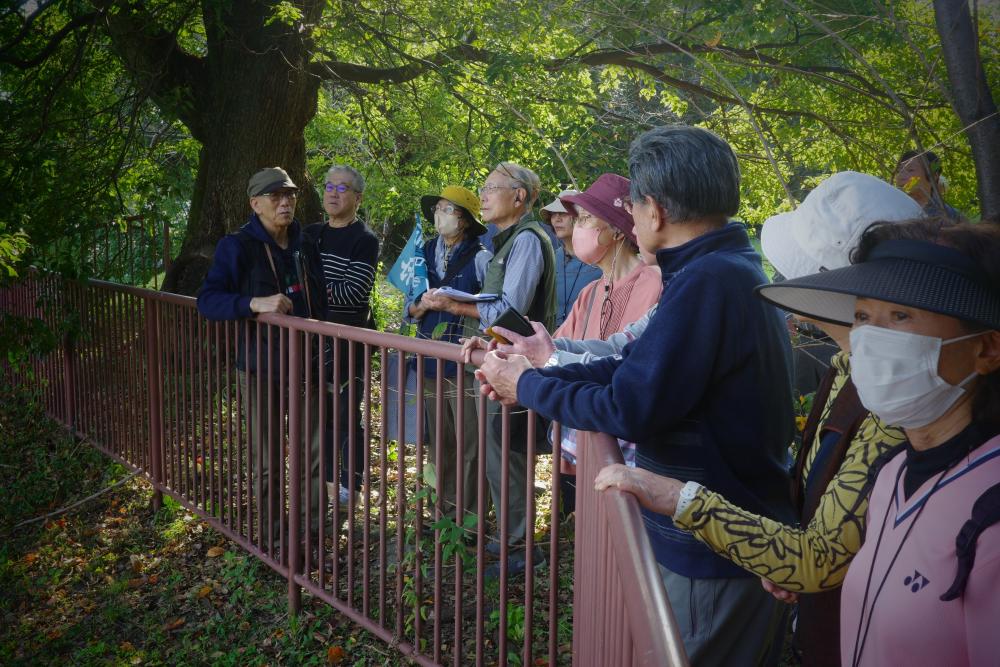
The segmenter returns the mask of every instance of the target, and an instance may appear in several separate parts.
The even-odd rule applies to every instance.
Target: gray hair
[[[340,173],[346,173],[350,175],[353,188],[359,192],[363,192],[365,187],[365,180],[362,174],[354,168],[348,165],[334,164],[327,170],[326,179],[328,182],[333,174]]]
[[[513,180],[521,184],[527,192],[528,196],[528,200],[525,207],[529,210],[538,197],[540,190],[540,178],[534,171],[513,162],[505,161],[497,164],[493,171],[504,173]]]
[[[640,201],[648,194],[665,210],[672,223],[709,218],[734,216],[738,211],[740,199],[740,174],[736,156],[728,143],[712,132],[701,128],[681,125],[668,125],[651,129],[640,135],[632,142],[629,153],[629,168],[632,201]]]

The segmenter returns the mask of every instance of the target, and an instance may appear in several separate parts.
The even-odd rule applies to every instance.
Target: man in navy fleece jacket
[[[782,315],[753,295],[753,288],[767,280],[742,224],[729,221],[739,206],[739,169],[730,145],[708,130],[666,125],[638,136],[630,148],[631,207],[639,245],[656,256],[665,282],[661,299],[646,331],[617,355],[582,364],[533,370],[525,357],[489,352],[479,372],[490,397],[531,407],[545,416],[577,429],[603,432],[637,443],[637,466],[684,480],[694,480],[739,498],[739,502],[779,521],[792,520],[788,481],[782,463],[793,432],[789,342]],[[782,611],[755,579],[672,525],[671,518],[644,511],[644,518],[665,586],[693,665],[756,664],[773,660],[782,632]]]
[[[259,171],[250,178],[247,191],[252,212],[247,223],[236,232],[223,237],[217,245],[213,262],[198,295],[198,310],[209,320],[237,320],[254,317],[260,313],[277,313],[320,318],[323,312],[322,293],[316,277],[317,260],[302,254],[300,224],[293,217],[299,189],[283,169],[273,166]],[[284,414],[281,408],[281,349],[278,328],[248,322],[239,324],[236,363],[248,425],[253,476],[247,485],[254,490],[256,509],[254,514],[256,543],[270,554],[279,541],[281,506],[281,443],[284,437]],[[308,397],[312,408],[305,411],[312,421],[304,426],[303,437],[308,437],[312,452],[311,517],[310,530],[317,532],[320,519],[319,427],[316,391]]]

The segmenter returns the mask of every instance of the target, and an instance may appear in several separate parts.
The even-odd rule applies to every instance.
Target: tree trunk
[[[935,0],[934,4],[937,30],[941,40],[943,54],[952,90],[952,105],[964,128],[967,139],[971,147],[976,169],[982,220],[989,219],[1000,222],[1000,119],[980,58],[976,28],[973,24],[967,0]]]
[[[220,17],[205,17],[208,52],[202,59],[203,69],[194,88],[195,136],[202,144],[187,229],[178,255],[164,281],[164,290],[185,294],[196,294],[212,260],[216,243],[225,234],[244,225],[251,211],[246,190],[249,177],[263,167],[279,166],[285,169],[302,191],[295,216],[304,224],[320,220],[320,200],[306,170],[304,128],[316,113],[319,80],[308,72],[308,47],[295,28],[276,23],[265,27],[273,5],[235,0]]]

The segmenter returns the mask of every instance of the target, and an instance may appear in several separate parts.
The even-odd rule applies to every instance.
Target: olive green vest
[[[550,239],[538,222],[525,216],[515,225],[496,234],[493,239],[494,255],[488,264],[481,291],[488,294],[502,294],[506,268],[506,260],[512,249],[516,236],[524,232],[536,234],[541,246],[544,266],[539,282],[527,312],[523,313],[529,320],[538,321],[544,324],[547,330],[552,331],[554,327],[556,304],[555,277],[555,258]],[[478,318],[466,317],[462,323],[467,333],[480,332]]]

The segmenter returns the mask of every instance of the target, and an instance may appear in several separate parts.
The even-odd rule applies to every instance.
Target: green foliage
[[[409,0],[360,4],[271,1],[267,23],[256,36],[265,47],[293,32],[306,41],[316,76],[324,77],[305,136],[307,169],[317,183],[331,162],[355,164],[368,178],[363,213],[383,242],[383,259],[394,260],[421,196],[451,182],[475,188],[496,162],[510,159],[535,169],[542,179],[544,200],[570,184],[584,188],[605,170],[625,174],[628,143],[649,125],[678,122],[708,126],[729,140],[740,154],[743,179],[741,217],[752,225],[794,205],[823,175],[849,168],[888,177],[899,153],[918,144],[940,153],[950,185],[946,200],[971,215],[976,215],[976,176],[967,142],[953,112],[931,4],[909,0],[891,5],[865,0],[835,6],[805,1],[792,7],[750,0],[729,0],[691,5],[657,0],[620,7],[595,0],[537,3]],[[138,248],[152,270],[158,267],[164,220],[175,240],[183,237],[193,195],[212,197],[214,183],[195,183],[202,156],[194,87],[184,84],[155,95],[126,71],[119,56],[133,45],[90,25],[62,41],[35,65],[0,69],[0,118],[7,129],[0,141],[5,160],[0,165],[0,235],[24,229],[29,259],[77,276],[106,271],[98,256],[124,218],[140,217],[152,230]],[[191,70],[212,77],[212,42],[229,32],[230,4],[203,0],[200,7],[160,0],[148,6],[149,31],[162,28],[191,59]],[[86,0],[47,5],[23,40],[24,17],[12,11],[0,18],[0,40],[5,58],[32,60],[67,22],[96,6]],[[995,58],[996,14],[980,13],[982,59],[990,86],[1000,83],[1000,59]],[[378,297],[371,304],[380,328],[394,329]],[[351,63],[363,66],[358,73],[327,70],[320,63]],[[425,67],[415,78],[384,74],[409,65]],[[116,279],[145,283],[150,276],[132,271],[115,274]],[[0,244],[0,270],[10,270],[11,248]],[[132,5],[111,3],[110,13],[129,11]],[[275,81],[287,79],[276,67]]]

